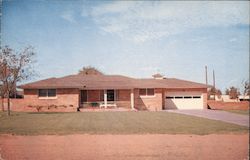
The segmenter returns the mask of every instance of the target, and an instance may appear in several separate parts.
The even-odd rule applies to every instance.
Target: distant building
[[[240,95],[239,98],[240,101],[250,101],[249,95],[245,95],[244,97],[244,95]]]

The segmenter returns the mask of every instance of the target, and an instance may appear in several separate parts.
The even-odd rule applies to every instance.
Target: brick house
[[[165,78],[159,75],[153,75],[154,78],[144,79],[139,79],[118,75],[85,75],[77,74],[75,75],[71,75],[59,78],[51,78],[30,83],[18,86],[24,90],[24,95],[25,105],[63,105],[67,107],[74,107],[80,109],[95,107],[98,108],[113,108],[118,107],[130,109],[145,109],[155,111],[155,110],[174,109],[200,109],[207,108],[207,86],[204,84],[172,78]]]

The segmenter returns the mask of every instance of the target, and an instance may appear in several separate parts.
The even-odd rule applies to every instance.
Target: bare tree
[[[215,89],[217,88],[213,87],[209,89],[208,93],[208,97],[210,97],[212,94],[214,97],[215,100],[215,95],[219,97],[217,98],[220,98],[222,94],[220,89]]]
[[[101,71],[94,67],[90,66],[86,66],[82,68],[79,72],[79,74],[86,75],[103,75],[103,73]]]
[[[246,80],[242,82],[243,88],[243,96],[250,95],[250,85],[249,80]]]
[[[1,102],[1,106],[3,112],[4,110],[4,93],[5,93],[4,89],[3,84],[0,84],[0,92]],[[0,70],[2,69],[1,67]]]
[[[10,115],[10,94],[13,94],[14,91],[16,91],[16,85],[17,83],[30,78],[34,75],[34,71],[32,65],[35,61],[34,60],[34,56],[35,54],[32,47],[27,47],[23,50],[19,52],[16,52],[12,49],[7,46],[5,46],[5,47],[1,49],[0,56],[0,64],[1,68],[0,73],[0,82],[2,83],[4,92],[3,94],[6,95],[7,99],[8,107],[8,115]]]
[[[216,92],[216,96],[217,94],[218,98],[221,98],[222,93],[220,89],[217,89]]]
[[[230,99],[234,99],[238,98],[238,97],[240,94],[239,90],[235,87],[233,86],[231,86],[230,89],[226,89],[226,95],[229,95]]]

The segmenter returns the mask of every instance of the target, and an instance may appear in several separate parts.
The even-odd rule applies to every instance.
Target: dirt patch
[[[137,159],[141,160],[154,159],[200,159],[204,160],[209,159],[225,159],[229,160],[240,159],[242,160],[247,159],[248,155],[249,134],[207,135],[202,136],[198,135],[156,135],[151,134],[147,135],[68,135],[60,136],[52,135],[30,136],[22,136],[0,135],[0,159],[8,160],[19,159],[17,160],[32,159],[43,160],[54,159],[52,160],[61,159],[76,159],[74,160],[83,159],[109,159],[113,160],[122,159]]]

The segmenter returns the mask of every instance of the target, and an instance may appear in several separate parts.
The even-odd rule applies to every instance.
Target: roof
[[[173,78],[159,79],[137,79],[129,77],[118,75],[83,75],[77,74],[79,75],[71,75],[59,78],[51,78],[34,82],[26,84],[19,86],[19,88],[26,89],[35,89],[62,88],[69,88],[90,89],[122,89],[145,88],[198,88],[206,88],[208,87],[204,84],[188,81]]]
[[[142,88],[152,88],[149,86],[152,86],[154,88],[161,88],[174,89],[178,89],[195,88],[207,88],[208,86],[204,84],[195,82],[189,81],[173,78],[166,78],[164,79],[139,79],[137,82],[141,89]]]

